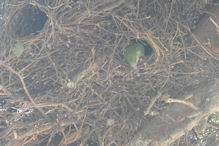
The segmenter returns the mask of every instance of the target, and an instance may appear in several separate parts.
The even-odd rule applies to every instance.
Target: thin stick
[[[150,104],[146,110],[145,112],[144,110],[144,114],[145,116],[148,115],[151,110],[151,109],[156,101],[157,101],[157,99],[161,97],[161,93],[159,92],[156,97],[153,98]]]

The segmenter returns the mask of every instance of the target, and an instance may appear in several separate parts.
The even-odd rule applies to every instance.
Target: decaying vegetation
[[[2,14],[2,23],[0,33],[1,40],[0,47],[0,145],[85,145],[94,146],[99,145],[118,146],[128,144],[144,125],[149,124],[154,117],[162,119],[161,112],[173,104],[183,105],[192,111],[200,111],[198,107],[206,101],[189,101],[195,96],[188,94],[218,78],[219,73],[218,52],[210,49],[196,38],[194,33],[202,14],[206,11],[206,5],[215,5],[211,2],[196,0],[174,0],[170,1],[156,0],[46,0],[5,0],[2,4],[1,10]],[[132,39],[145,41],[154,49],[151,56],[141,58],[136,69],[130,67],[123,56],[126,47]],[[214,110],[209,110],[210,106],[206,110],[205,116],[200,119],[195,115],[193,125],[186,129],[184,125],[176,137],[162,139],[162,142],[177,143],[183,142],[189,144],[200,143],[201,139],[193,128],[199,125],[201,121],[213,113],[218,112],[218,108],[214,106]],[[22,44],[24,49],[19,56],[15,54],[14,47],[16,43]],[[181,139],[178,138],[183,135],[192,129],[193,137]],[[182,112],[183,119],[174,119],[174,124],[189,117]],[[212,135],[216,136],[218,132],[218,125],[210,124],[217,130]],[[149,143],[155,143],[160,144],[158,140],[152,139]],[[45,24],[41,24],[41,20],[45,20]],[[161,132],[155,136],[161,136]]]

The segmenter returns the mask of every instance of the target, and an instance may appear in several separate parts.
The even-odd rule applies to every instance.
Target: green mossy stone
[[[22,44],[18,42],[18,43],[15,44],[13,48],[13,53],[14,51],[15,56],[20,57],[24,50],[24,48],[23,44]]]
[[[133,43],[129,44],[126,48],[126,52],[125,50],[124,56],[130,65],[131,66],[134,68],[138,67],[137,66],[138,61],[141,56],[144,56],[145,50],[144,46],[142,44],[138,43]]]

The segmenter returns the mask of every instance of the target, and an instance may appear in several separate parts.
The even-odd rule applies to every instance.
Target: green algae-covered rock
[[[130,65],[132,67],[136,69],[137,68],[137,64],[140,57],[143,56],[144,56],[145,49],[143,45],[140,43],[130,43],[126,48],[126,50],[124,54],[124,56]]]

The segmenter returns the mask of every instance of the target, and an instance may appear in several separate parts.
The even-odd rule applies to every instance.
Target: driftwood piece
[[[154,117],[153,119],[149,120],[145,123],[143,127],[128,145],[131,146],[140,146],[147,145],[150,143],[153,145],[160,145],[164,146],[170,144],[182,136],[189,131],[195,126],[202,120],[206,119],[211,113],[219,111],[219,79],[215,79],[217,80],[207,83],[204,87],[198,88],[198,89],[187,94],[185,97],[190,97],[188,101],[184,98],[185,101],[190,103],[198,108],[195,109],[190,106],[186,104],[173,102],[168,104],[170,105],[167,108],[161,112],[160,116]]]

